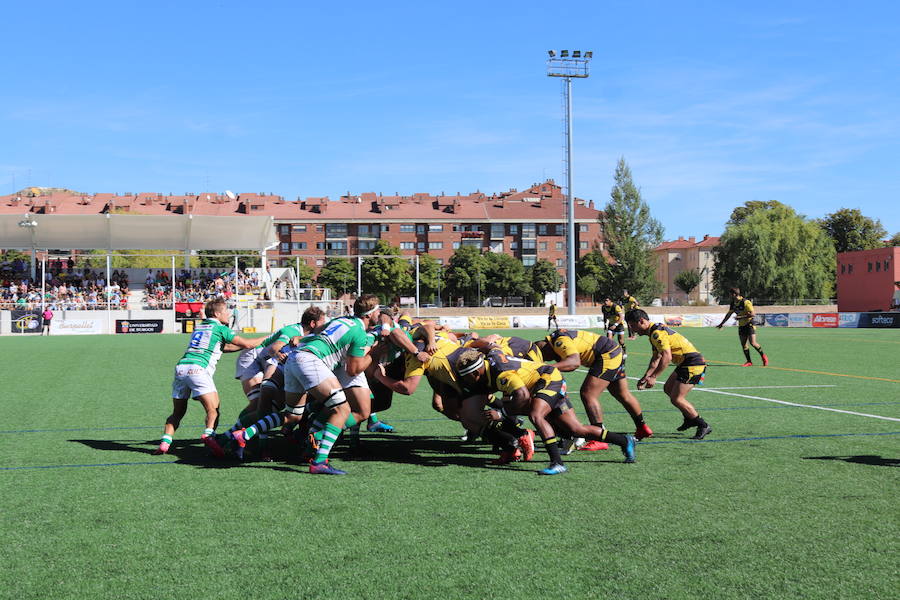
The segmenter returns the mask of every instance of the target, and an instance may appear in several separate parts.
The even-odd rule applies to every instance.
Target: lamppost
[[[31,278],[33,284],[36,276],[36,258],[35,235],[38,222],[34,219],[32,214],[28,212],[23,220],[18,222],[18,226],[20,227],[29,229],[31,241],[31,256],[30,260]]]
[[[548,50],[547,75],[551,77],[561,77],[565,79],[565,99],[566,145],[565,160],[566,166],[567,192],[567,304],[571,315],[576,314],[576,293],[575,264],[576,260],[575,237],[574,198],[572,188],[572,112],[571,79],[576,78],[586,78],[590,75],[588,65],[592,55],[592,51],[584,52],[577,50],[571,52],[571,56],[569,50],[560,50],[558,55],[556,50]]]

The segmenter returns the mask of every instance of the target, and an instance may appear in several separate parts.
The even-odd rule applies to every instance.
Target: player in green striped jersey
[[[217,363],[222,353],[235,351],[245,348],[251,348],[263,341],[263,337],[246,339],[236,335],[227,325],[231,317],[231,312],[222,298],[206,302],[204,309],[206,318],[194,331],[184,355],[176,365],[172,389],[173,411],[166,421],[161,442],[153,454],[165,454],[169,450],[174,434],[187,410],[188,400],[192,397],[203,405],[206,412],[205,430],[201,437],[205,439],[213,434],[218,422],[220,401],[213,377]]]

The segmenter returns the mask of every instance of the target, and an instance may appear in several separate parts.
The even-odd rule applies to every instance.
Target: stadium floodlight
[[[554,50],[548,50],[548,54],[550,58],[554,58],[556,55],[556,51]]]
[[[30,229],[31,239],[31,243],[30,271],[32,282],[35,278],[36,274],[36,249],[35,234],[38,223],[33,216],[29,211],[23,220],[18,222],[19,227]]]
[[[552,50],[547,63],[547,75],[551,77],[561,77],[565,79],[564,95],[565,99],[565,128],[566,146],[565,153],[566,177],[567,247],[566,257],[567,267],[567,302],[569,314],[576,315],[576,290],[575,265],[576,259],[574,203],[574,196],[572,186],[572,107],[571,84],[572,78],[587,78],[589,74],[588,65],[592,55],[592,51],[585,51],[582,58],[582,51],[573,51],[572,58],[568,58],[569,54],[568,50],[561,50],[559,59],[555,57]]]

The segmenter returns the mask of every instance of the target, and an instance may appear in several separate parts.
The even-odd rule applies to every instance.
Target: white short
[[[364,373],[360,373],[354,376],[351,376],[347,374],[343,365],[335,369],[334,374],[338,379],[343,389],[354,387],[360,387],[368,389],[369,385],[366,377]]]
[[[236,373],[235,378],[242,381],[246,381],[263,375],[270,365],[277,365],[277,359],[263,354],[264,348],[255,348],[242,350],[236,362]]]
[[[206,368],[198,365],[191,365],[176,365],[172,388],[172,398],[184,399],[217,392],[212,376]]]
[[[336,376],[320,358],[307,351],[301,351],[291,354],[284,366],[284,389],[285,393],[300,394],[304,393],[309,389],[318,385],[323,381]]]

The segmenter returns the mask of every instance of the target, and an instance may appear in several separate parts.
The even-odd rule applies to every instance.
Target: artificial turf
[[[674,430],[682,419],[658,389],[636,394],[656,435],[638,444],[637,464],[625,465],[618,450],[568,455],[569,473],[555,477],[536,477],[547,460],[540,448],[533,462],[493,467],[489,447],[460,443],[461,426],[432,411],[425,381],[413,397],[398,396],[382,418],[398,428],[394,434],[363,434],[364,455],[354,458],[340,441],[332,455],[334,464],[350,472],[347,477],[313,477],[298,462],[233,462],[211,460],[198,440],[204,411],[192,404],[169,456],[152,456],[168,412],[172,369],[188,340],[186,336],[0,337],[4,366],[3,429],[0,433],[0,470],[3,543],[0,547],[0,598],[348,598],[896,598],[898,588],[900,425],[900,331],[761,328],[760,339],[773,365],[745,369],[735,330],[682,329],[712,364],[704,385],[689,395],[714,432],[700,443]],[[215,377],[222,397],[223,430],[244,404],[230,355],[221,360]],[[628,341],[628,375],[641,375],[651,352],[646,338]],[[613,431],[633,430],[625,410],[604,395],[605,422]],[[573,403],[583,415],[577,393],[584,373],[566,374]],[[515,334],[536,339],[542,332],[526,329]]]

